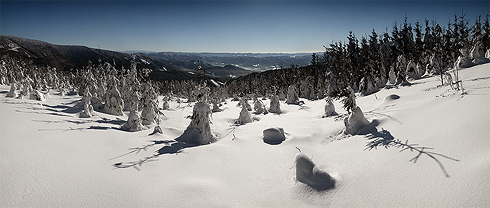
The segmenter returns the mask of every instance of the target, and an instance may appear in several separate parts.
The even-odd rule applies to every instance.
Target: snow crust
[[[380,135],[382,129],[390,133],[394,138],[432,148],[432,151],[460,160],[460,162],[439,158],[450,177],[446,177],[433,159],[422,155],[415,164],[408,161],[417,153],[394,148],[365,150],[368,135],[343,136],[345,112],[342,108],[337,109],[338,116],[323,118],[325,101],[300,100],[304,105],[281,105],[282,114],[259,115],[260,121],[238,126],[233,123],[241,111],[237,101],[227,100],[222,112],[212,114],[212,132],[219,140],[208,145],[194,146],[175,141],[190,125],[193,106],[169,100],[170,109],[162,111],[166,117],[160,124],[164,134],[149,135],[153,128],[136,132],[122,131],[118,128],[127,121],[128,111],[121,116],[99,113],[89,118],[79,118],[77,114],[83,109],[74,105],[82,98],[76,95],[61,96],[54,92],[43,101],[7,98],[10,86],[0,85],[0,203],[0,207],[490,207],[490,131],[488,127],[490,123],[490,63],[460,70],[466,95],[462,96],[448,86],[440,87],[437,75],[411,81],[411,86],[383,89],[371,95],[357,98],[357,102],[368,121],[378,120],[373,136]],[[328,173],[336,182],[334,188],[323,191],[319,191],[297,180],[295,162],[298,149],[315,163],[317,168]],[[288,138],[279,145],[268,145],[263,142],[263,130],[277,125],[287,130]],[[400,99],[385,99],[395,93]],[[270,107],[270,100],[263,103]],[[342,106],[337,100],[334,105]]]

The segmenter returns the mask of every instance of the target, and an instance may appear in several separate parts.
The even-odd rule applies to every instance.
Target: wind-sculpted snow
[[[299,98],[303,105],[289,105],[280,100],[282,114],[272,113],[255,115],[261,119],[241,126],[234,123],[243,109],[229,98],[219,108],[223,111],[210,114],[210,131],[217,140],[205,146],[177,140],[190,125],[195,103],[186,103],[186,98],[168,98],[168,109],[162,111],[166,116],[158,123],[163,133],[153,133],[156,124],[149,125],[148,129],[135,132],[122,131],[120,127],[128,120],[128,110],[119,116],[97,111],[89,118],[79,118],[78,114],[85,109],[79,102],[82,98],[68,89],[64,97],[56,89],[52,89],[43,101],[7,97],[11,86],[0,85],[0,207],[268,207],[490,207],[490,176],[489,139],[490,63],[460,70],[459,74],[466,93],[462,94],[448,86],[441,86],[437,76],[424,76],[418,80],[412,80],[413,85],[384,88],[371,95],[356,97],[356,106],[361,107],[368,124],[357,135],[346,135],[343,119],[349,116],[343,108],[336,108],[338,115],[325,117],[325,100],[310,100]],[[278,145],[264,144],[264,130],[279,126],[285,130],[286,139]],[[270,99],[262,100],[264,106],[270,106]],[[334,106],[342,106],[339,100],[332,100]],[[302,155],[297,157],[299,148]]]

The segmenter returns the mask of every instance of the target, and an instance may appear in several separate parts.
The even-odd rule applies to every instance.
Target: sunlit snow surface
[[[95,116],[86,119],[78,118],[77,113],[83,109],[74,107],[81,97],[72,95],[61,97],[55,92],[46,96],[46,101],[5,98],[10,86],[0,86],[0,207],[386,207],[490,207],[490,63],[460,71],[466,95],[462,96],[448,87],[436,87],[441,83],[436,76],[412,81],[413,86],[380,90],[377,94],[357,98],[357,104],[363,111],[369,121],[377,119],[377,131],[387,130],[395,139],[434,148],[430,151],[454,158],[460,162],[438,157],[450,177],[446,177],[438,164],[428,156],[421,156],[415,164],[408,161],[417,153],[393,148],[381,148],[364,151],[368,135],[342,136],[344,112],[338,101],[334,102],[339,115],[323,118],[325,100],[313,101],[304,100],[303,106],[281,104],[282,114],[257,115],[260,120],[242,125],[234,124],[241,110],[235,102],[228,101],[219,113],[213,113],[211,129],[221,139],[209,145],[194,146],[173,141],[188,127],[193,104],[170,102],[170,110],[163,111],[167,119],[160,123],[164,133],[151,135],[153,128],[137,132],[126,132],[118,129],[127,119],[128,111],[121,117],[95,112]],[[336,180],[335,188],[319,192],[295,180],[294,159],[299,150],[310,158],[320,169],[325,170]],[[274,127],[284,128],[286,140],[280,144],[272,145],[263,142],[263,130]],[[269,99],[265,103],[269,107]]]

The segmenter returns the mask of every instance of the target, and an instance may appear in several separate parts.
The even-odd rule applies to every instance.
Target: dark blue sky
[[[472,26],[478,14],[483,17],[489,13],[490,1],[320,1],[283,1],[279,0],[271,1],[208,1],[204,0],[184,1],[10,1],[0,0],[1,15],[0,34],[11,35],[40,40],[56,44],[83,45],[91,47],[121,51],[128,50],[205,52],[314,52],[323,51],[323,46],[335,41],[345,41],[349,31],[354,31],[357,37],[370,34],[373,28],[379,33],[383,32],[387,26],[390,32],[395,21],[402,24],[406,12],[409,22],[422,21],[426,18],[445,25],[464,9]]]

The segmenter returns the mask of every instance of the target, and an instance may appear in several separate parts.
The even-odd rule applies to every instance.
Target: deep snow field
[[[43,101],[5,98],[10,86],[0,86],[0,207],[490,207],[490,63],[460,70],[466,95],[462,96],[448,86],[438,87],[440,80],[435,76],[412,80],[413,86],[385,89],[366,97],[358,97],[357,102],[369,121],[377,119],[377,131],[387,130],[395,139],[433,148],[431,151],[460,160],[456,161],[437,156],[450,177],[446,176],[436,161],[425,155],[420,156],[416,163],[408,162],[418,154],[396,148],[364,150],[369,135],[342,136],[344,110],[339,102],[335,101],[336,109],[340,116],[323,118],[325,100],[312,101],[304,100],[303,106],[281,104],[282,114],[253,115],[261,120],[239,126],[232,123],[240,113],[237,103],[229,100],[220,108],[224,111],[212,114],[212,131],[221,139],[209,145],[190,147],[172,141],[182,134],[190,122],[193,103],[170,102],[170,110],[163,111],[166,117],[161,124],[164,134],[151,135],[153,128],[137,132],[126,132],[118,129],[128,116],[114,116],[96,112],[94,117],[86,119],[77,117],[81,107],[74,106],[82,97],[75,95],[60,96],[55,91]],[[294,158],[299,149],[312,159],[318,167],[330,173],[336,179],[336,188],[324,191],[316,191],[295,180]],[[278,145],[265,144],[262,138],[262,131],[271,127],[282,127],[286,133],[286,140]],[[389,99],[395,93],[400,99]]]

